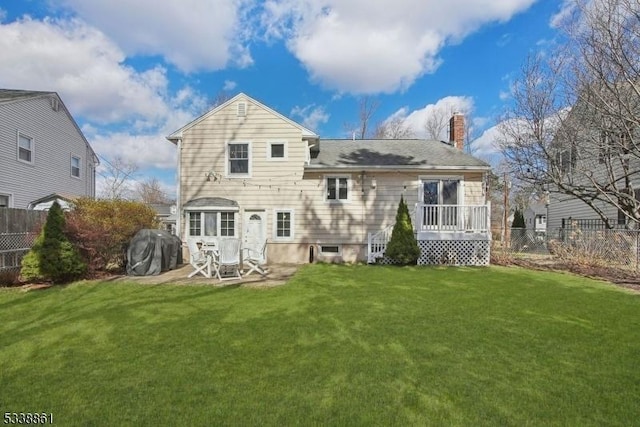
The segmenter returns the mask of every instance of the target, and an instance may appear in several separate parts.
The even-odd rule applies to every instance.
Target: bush
[[[392,259],[397,263],[403,265],[415,265],[420,255],[420,250],[415,237],[407,205],[402,196],[398,207],[395,224],[392,231],[392,235],[385,252],[385,255]]]
[[[514,213],[514,218],[512,224],[512,228],[521,229],[525,229],[526,225],[525,220],[523,214],[517,207]]]
[[[83,198],[76,201],[74,209],[67,215],[67,229],[71,241],[77,244],[83,256],[87,260],[90,274],[94,274],[100,271],[111,270],[123,271],[125,265],[125,257],[126,249],[131,239],[140,229],[149,228],[157,228],[158,224],[155,211],[147,205],[140,202],[124,200],[96,200]]]
[[[49,210],[45,225],[30,251],[26,254],[22,261],[21,275],[23,279],[28,281],[41,280],[48,280],[54,283],[62,283],[81,278],[86,272],[87,267],[76,248],[67,238],[64,232],[65,220],[64,213],[56,201]]]

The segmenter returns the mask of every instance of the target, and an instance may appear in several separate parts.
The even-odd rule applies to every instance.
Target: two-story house
[[[401,195],[407,201],[422,253],[419,263],[487,264],[489,260],[489,212],[485,191],[485,179],[490,165],[463,152],[464,116],[455,114],[451,121],[451,142],[420,140],[350,140],[322,139],[315,133],[246,95],[241,93],[166,137],[178,148],[177,232],[185,243],[191,240],[215,241],[229,237],[239,237],[245,246],[259,248],[268,240],[268,262],[301,263],[314,260],[335,261],[384,261],[384,248],[389,238]]]
[[[34,202],[55,194],[61,194],[65,197],[82,196],[95,197],[95,170],[98,163],[98,158],[57,93],[51,92],[0,89],[0,207],[27,208]]]

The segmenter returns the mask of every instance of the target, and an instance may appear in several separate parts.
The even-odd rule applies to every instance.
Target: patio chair
[[[240,253],[241,255],[241,244],[240,239],[236,238],[229,238],[219,240],[218,255],[217,260],[213,263],[213,267],[216,277],[220,280],[228,280],[242,277],[241,272],[242,263]]]
[[[188,241],[188,245],[190,254],[190,263],[195,270],[188,275],[188,279],[198,274],[202,274],[206,278],[212,278],[212,260],[211,256],[204,251],[201,247],[198,247],[198,244],[194,241]]]
[[[252,272],[256,272],[262,276],[268,275],[268,270],[264,266],[266,258],[267,240],[259,251],[252,248],[243,248],[243,263],[248,265],[249,269],[244,275],[245,277],[252,273]]]

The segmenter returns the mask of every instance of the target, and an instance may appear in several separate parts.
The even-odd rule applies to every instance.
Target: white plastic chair
[[[207,278],[212,278],[212,260],[210,255],[209,255],[199,247],[195,241],[188,240],[188,244],[190,255],[190,263],[195,270],[188,275],[189,279],[197,274],[201,274]]]
[[[268,270],[264,268],[266,257],[267,240],[259,251],[251,248],[243,248],[243,263],[248,265],[249,269],[244,275],[245,277],[252,273],[252,272],[256,272],[262,276],[268,275]]]
[[[228,280],[242,277],[240,270],[242,266],[240,256],[241,243],[239,238],[229,238],[227,239],[221,239],[219,242],[217,262],[213,263],[213,267],[216,277],[220,280]],[[223,277],[222,273],[226,273]],[[230,276],[226,274],[231,273]]]

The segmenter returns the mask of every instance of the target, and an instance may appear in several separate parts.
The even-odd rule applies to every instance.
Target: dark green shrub
[[[514,218],[512,224],[512,228],[522,228],[522,229],[526,228],[526,225],[525,220],[523,214],[517,207],[514,213]]]
[[[398,207],[395,224],[392,231],[392,235],[385,252],[385,255],[392,259],[397,263],[403,265],[415,265],[420,255],[420,250],[415,237],[408,208],[402,196]]]
[[[64,232],[65,221],[64,213],[56,201],[49,210],[45,225],[30,251],[26,254],[22,261],[21,276],[25,281],[46,280],[56,283],[62,283],[81,278],[86,272],[86,265],[75,247],[67,238]]]

